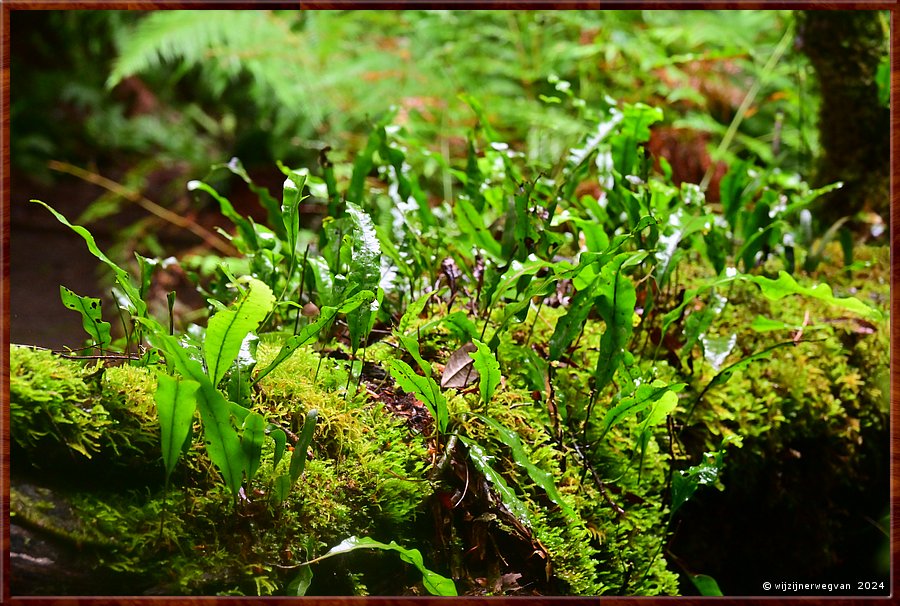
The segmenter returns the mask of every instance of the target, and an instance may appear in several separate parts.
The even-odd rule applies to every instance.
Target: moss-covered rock
[[[296,417],[317,406],[320,420],[304,476],[284,503],[275,505],[271,492],[276,472],[271,466],[272,448],[264,454],[263,470],[236,503],[226,492],[199,442],[195,442],[179,464],[174,486],[167,493],[162,490],[162,467],[151,465],[156,477],[147,478],[143,489],[106,481],[100,490],[95,483],[47,476],[53,493],[67,501],[67,511],[107,547],[104,557],[91,564],[99,569],[142,571],[145,577],[134,592],[201,594],[211,592],[262,594],[282,592],[297,564],[318,555],[352,534],[405,543],[414,540],[415,520],[423,511],[432,486],[423,472],[429,460],[424,436],[410,432],[402,419],[387,411],[381,403],[340,396],[336,391],[346,374],[330,361],[323,361],[322,382],[314,381],[319,357],[301,351],[263,381],[255,397],[256,408],[272,421],[290,428]],[[63,440],[84,459],[78,469],[100,474],[122,452],[138,449],[157,464],[160,457],[153,396],[155,381],[152,370],[128,366],[84,371],[78,363],[45,352],[16,347],[12,349],[16,419],[12,432],[23,449],[14,453],[24,470],[43,471],[70,457],[63,452],[37,458],[42,439]],[[36,500],[14,499],[13,510],[23,521],[70,542],[84,544],[83,536],[59,534],[49,522],[35,523]],[[275,346],[262,346],[259,355],[263,361],[277,352]],[[65,434],[53,433],[65,421]],[[85,383],[85,372],[94,374]]]
[[[36,463],[41,460],[38,453],[52,442],[81,455],[89,458],[101,448],[101,442],[110,443],[103,438],[104,428],[114,424],[108,412],[99,402],[92,399],[92,390],[85,382],[86,374],[80,366],[53,355],[48,351],[12,346],[10,358],[10,404],[11,438]]]

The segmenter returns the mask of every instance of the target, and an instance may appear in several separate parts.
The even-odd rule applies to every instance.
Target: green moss
[[[527,318],[501,335],[498,354],[504,378],[486,413],[517,433],[531,462],[551,475],[573,515],[566,515],[515,461],[508,447],[472,413],[483,412],[476,389],[446,392],[453,430],[484,446],[497,470],[529,511],[530,527],[524,539],[496,514],[483,535],[465,534],[474,528],[472,518],[502,507],[488,488],[463,485],[480,478],[431,473],[449,437],[425,435],[393,410],[395,394],[391,379],[369,379],[357,392],[354,380],[345,394],[350,361],[320,356],[316,347],[301,348],[253,388],[251,405],[270,422],[296,434],[308,410],[318,409],[318,421],[305,472],[282,504],[273,496],[274,479],[288,470],[289,455],[273,468],[274,445],[267,440],[259,473],[236,501],[224,488],[197,438],[177,466],[168,495],[156,484],[143,490],[75,491],[69,498],[74,516],[97,544],[104,543],[101,566],[118,571],[143,571],[153,592],[194,594],[263,595],[282,593],[302,562],[319,556],[348,536],[358,535],[421,549],[427,564],[443,574],[453,570],[460,590],[483,594],[487,586],[465,576],[468,554],[497,539],[520,550],[530,542],[541,564],[527,581],[545,590],[568,595],[674,595],[680,587],[666,548],[672,536],[668,508],[668,473],[696,462],[701,452],[717,448],[723,435],[743,435],[745,448],[726,454],[726,475],[719,480],[726,491],[771,472],[760,455],[798,451],[809,443],[826,443],[825,473],[842,477],[844,485],[865,478],[860,463],[887,426],[888,336],[886,328],[861,324],[820,302],[793,297],[769,303],[753,285],[737,284],[726,293],[731,301],[709,329],[709,335],[737,335],[737,346],[726,365],[794,334],[759,334],[748,328],[756,314],[798,324],[809,314],[803,343],[775,351],[770,359],[735,373],[728,382],[705,393],[688,426],[678,431],[673,461],[666,425],[657,426],[647,443],[642,466],[636,440],[639,417],[626,418],[598,442],[597,422],[631,376],[624,368],[597,398],[593,419],[588,425],[587,467],[572,449],[571,436],[580,435],[604,323],[590,318],[577,346],[552,367],[554,396],[568,441],[559,446],[547,406],[544,367],[548,340],[565,308],[532,308]],[[159,460],[152,371],[122,366],[86,374],[78,365],[41,352],[15,348],[11,384],[14,441],[30,453],[50,439],[86,453]],[[693,357],[693,368],[639,356],[649,325],[635,329],[633,371],[648,379],[687,383],[674,418],[680,422],[717,371],[703,358],[701,347],[679,355]],[[836,289],[883,305],[888,291],[877,252],[871,252],[870,281],[860,282],[825,262],[820,272]],[[359,596],[386,586],[374,571],[340,566],[336,557],[328,567],[313,570]],[[422,354],[438,366],[460,345],[458,336],[439,326],[422,336]],[[483,510],[440,509],[441,496],[462,500],[466,490],[481,492]],[[368,348],[366,359],[383,365],[403,352],[383,342]],[[280,337],[264,336],[258,350],[259,368],[266,365],[280,349]],[[16,497],[13,513],[40,521],[40,504]],[[485,576],[528,571],[501,568],[501,556]],[[388,591],[412,592],[411,582],[396,581]],[[502,554],[524,566],[533,553]],[[684,271],[680,279],[702,279],[702,272]],[[446,514],[450,530],[439,529]],[[467,464],[460,452],[454,466]]]
[[[605,445],[599,446],[592,459],[608,490],[612,489],[643,505],[634,507],[616,496],[613,501],[626,511],[624,518],[617,516],[609,503],[589,475],[584,480],[585,469],[571,453],[565,455],[556,447],[547,429],[546,412],[534,404],[528,391],[508,390],[497,394],[490,407],[491,416],[518,434],[531,461],[553,476],[561,495],[579,516],[574,520],[566,517],[560,510],[515,462],[490,429],[476,421],[467,421],[461,431],[488,448],[497,457],[494,464],[519,494],[528,507],[535,537],[548,552],[554,577],[560,584],[560,592],[569,595],[677,595],[677,576],[669,570],[660,550],[667,537],[667,514],[657,504],[665,482],[664,467],[655,442],[651,442],[647,455],[648,465],[639,481],[637,465],[627,447],[619,449]],[[613,443],[634,444],[627,433],[617,433]]]
[[[100,450],[105,430],[114,424],[107,410],[94,397],[91,387],[85,383],[86,374],[77,363],[66,360],[47,351],[12,345],[10,349],[10,408],[11,436],[14,442],[25,450],[32,461],[40,460],[39,451],[52,440],[72,451],[88,458]]]
[[[801,344],[774,351],[770,359],[756,363],[737,373],[723,386],[709,391],[697,406],[710,435],[705,447],[712,447],[720,436],[735,433],[750,438],[763,436],[776,447],[808,434],[827,434],[843,442],[851,451],[861,427],[883,424],[887,410],[886,387],[889,359],[888,334],[886,328],[857,323],[854,319],[821,302],[800,297],[790,297],[774,302],[754,298],[750,287],[737,287],[717,327],[718,334],[736,334],[738,350],[747,353],[760,350],[774,342],[793,340],[793,331],[761,334],[749,330],[749,323],[757,314],[799,325],[807,318]],[[698,393],[714,374],[714,369],[699,361],[701,369],[692,381]],[[740,354],[732,354],[726,364],[738,360]]]
[[[95,527],[87,520],[81,518],[68,501],[58,498],[50,489],[29,485],[21,485],[10,488],[10,502],[11,518],[14,523],[26,525],[39,530],[61,541],[78,546],[112,546],[114,541],[101,530]]]
[[[118,455],[129,455],[133,457],[159,456],[159,430],[154,395],[156,387],[156,379],[152,372],[142,367],[125,365],[106,368],[103,374],[100,393],[101,402],[118,424],[113,435],[112,446]]]
[[[245,594],[279,593],[291,578],[271,564],[289,567],[317,556],[352,534],[416,544],[415,523],[433,489],[424,472],[430,460],[425,439],[377,402],[368,402],[362,396],[344,397],[341,392],[347,379],[340,362],[323,359],[318,381],[315,377],[320,358],[310,351],[300,351],[260,384],[254,404],[270,420],[289,429],[311,408],[319,408],[319,420],[306,471],[285,503],[277,506],[270,496],[274,476],[285,471],[287,456],[276,471],[271,467],[272,447],[269,441],[264,454],[262,471],[247,489],[248,500],[235,505],[218,482],[201,445],[196,442],[179,464],[174,478],[179,482],[168,494],[127,492],[71,492],[73,516],[86,528],[115,548],[103,556],[101,564],[111,570],[138,570],[175,593],[223,592]],[[17,370],[14,392],[19,410],[45,410],[36,404],[48,402],[60,410],[84,411],[84,402],[97,401],[107,423],[95,427],[82,420],[84,428],[93,430],[80,439],[94,452],[121,453],[130,449],[146,449],[157,460],[159,448],[153,394],[156,379],[145,369],[126,367],[106,368],[100,381],[85,384],[80,366],[47,353],[21,350],[13,367]],[[13,432],[34,434],[35,421],[23,415]],[[21,517],[36,509],[27,500],[17,499],[13,507]],[[261,365],[277,353],[277,344],[260,346]],[[39,437],[55,436],[52,424]],[[153,564],[160,557],[166,566]]]

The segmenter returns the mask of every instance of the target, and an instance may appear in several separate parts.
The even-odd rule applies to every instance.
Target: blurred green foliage
[[[207,164],[237,155],[249,166],[278,159],[289,163],[308,159],[324,146],[353,151],[370,121],[396,105],[402,123],[446,155],[458,155],[459,140],[472,125],[471,114],[457,96],[464,92],[480,100],[494,126],[510,140],[522,142],[534,159],[551,164],[581,131],[578,109],[563,105],[551,79],[561,77],[590,108],[604,105],[606,97],[668,106],[671,123],[722,136],[752,82],[766,76],[730,153],[793,169],[804,168],[815,151],[815,98],[803,57],[791,52],[768,74],[761,70],[793,18],[789,11],[691,11],[687,17],[681,11],[256,11],[50,11],[14,21],[13,73],[17,76],[12,116],[17,164],[34,167],[40,158],[59,157],[75,137],[84,141],[83,157],[90,160],[95,148],[113,154],[126,152]],[[41,121],[49,112],[76,112],[83,121],[64,123]]]

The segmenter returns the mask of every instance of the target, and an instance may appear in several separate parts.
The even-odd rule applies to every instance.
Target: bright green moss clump
[[[109,413],[94,396],[92,388],[86,383],[87,373],[78,365],[47,352],[13,345],[10,349],[10,404],[11,436],[14,443],[24,449],[35,462],[38,447],[54,443],[89,458],[100,450],[101,444],[109,442],[104,437],[104,430],[114,424]]]
[[[88,469],[101,469],[110,463],[95,455],[130,460],[137,449],[154,463],[146,488],[120,488],[111,482],[95,493],[73,481],[53,488],[54,499],[64,501],[80,527],[89,528],[93,542],[104,543],[103,557],[90,565],[109,572],[141,573],[141,584],[134,593],[231,594],[282,594],[298,563],[317,556],[352,534],[413,545],[422,542],[417,521],[425,512],[432,486],[425,471],[430,461],[424,436],[410,431],[403,419],[387,411],[381,403],[338,393],[346,377],[339,364],[323,359],[319,383],[314,380],[319,356],[301,350],[262,383],[254,398],[254,408],[288,429],[312,407],[319,408],[319,422],[305,473],[284,504],[277,505],[272,497],[271,446],[264,454],[261,471],[237,502],[224,490],[202,447],[195,442],[179,463],[171,490],[164,494],[153,395],[154,371],[135,367],[108,367],[93,378],[76,363],[42,351],[13,348],[14,438],[25,447],[50,437],[62,439],[95,456]],[[34,498],[13,500],[17,519],[55,534],[53,521],[32,514],[43,510]],[[364,586],[353,582],[349,571],[338,571],[337,585],[364,592]],[[278,350],[265,345],[259,348],[262,361]],[[54,466],[54,458],[43,457],[42,466]],[[54,433],[58,425],[65,431],[60,437]],[[84,539],[73,535],[73,543]]]

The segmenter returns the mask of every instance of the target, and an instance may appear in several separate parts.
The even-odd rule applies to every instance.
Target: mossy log
[[[788,512],[803,512],[818,544],[776,536],[753,552],[806,553],[807,571],[823,571],[842,544],[840,533],[829,521],[875,515],[884,481],[888,349],[886,328],[850,319],[819,301],[794,297],[775,302],[763,300],[749,286],[729,291],[731,303],[716,324],[720,334],[736,333],[743,354],[762,348],[773,336],[748,329],[757,314],[800,325],[818,337],[762,364],[751,365],[698,402],[690,425],[679,428],[681,447],[672,452],[665,425],[649,442],[640,464],[633,445],[637,419],[619,424],[580,459],[568,444],[559,445],[551,415],[521,377],[507,377],[490,403],[490,416],[517,435],[532,463],[553,477],[565,510],[532,481],[494,431],[474,414],[484,411],[477,392],[446,391],[454,431],[485,447],[490,463],[528,510],[524,521],[513,516],[458,440],[436,435],[427,409],[411,395],[401,392],[382,368],[397,352],[383,343],[370,346],[359,389],[344,393],[350,361],[341,353],[302,348],[254,387],[252,408],[290,433],[296,433],[306,412],[316,407],[319,417],[304,474],[283,503],[274,498],[273,444],[267,443],[259,473],[236,497],[228,492],[204,450],[200,421],[166,488],[154,399],[155,369],[72,361],[45,351],[11,347],[10,394],[12,453],[12,594],[78,594],[94,583],[90,594],[159,595],[283,595],[296,588],[304,565],[351,536],[366,537],[419,550],[427,567],[453,580],[460,595],[672,595],[687,589],[677,573],[682,562],[694,562],[731,584],[735,575],[715,564],[737,540],[765,532],[741,507],[765,511],[768,519],[799,524]],[[315,563],[307,595],[424,595],[422,576],[390,552],[363,550]],[[688,466],[732,433],[744,437],[744,448],[728,454],[721,499],[709,491],[678,514],[691,535],[672,534],[667,503],[669,470]],[[556,402],[563,417],[585,393],[604,323],[590,320],[580,342],[554,376]],[[661,356],[637,361],[663,380],[688,382],[675,417],[683,419],[689,405],[716,373],[701,353],[681,352],[694,360],[691,373]],[[523,364],[521,342],[545,343],[564,309],[544,309],[504,335],[497,353],[504,364]],[[885,250],[858,251],[866,276],[845,287],[836,273],[829,280],[884,308],[887,301]],[[448,357],[447,334],[423,338],[421,353],[433,360]],[[281,337],[264,335],[257,352],[261,368],[278,353]],[[800,490],[771,483],[778,477],[811,481]],[[862,490],[877,495],[860,509],[855,502]],[[612,391],[598,395],[600,403],[611,401]]]

